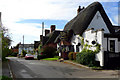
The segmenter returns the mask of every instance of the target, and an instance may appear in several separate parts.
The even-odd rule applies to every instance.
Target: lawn
[[[0,80],[13,80],[13,79],[6,76],[0,76]]]
[[[45,58],[40,60],[44,60],[55,61],[59,59],[60,58]]]

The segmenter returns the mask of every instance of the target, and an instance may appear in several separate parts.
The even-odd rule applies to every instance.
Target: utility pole
[[[43,45],[43,39],[44,27],[44,22],[42,22],[42,47]]]
[[[23,51],[24,49],[24,34],[23,36]]]
[[[42,22],[42,36],[44,32],[44,22]]]

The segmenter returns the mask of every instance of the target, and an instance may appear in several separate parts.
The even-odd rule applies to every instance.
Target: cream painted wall
[[[104,33],[110,33],[101,15],[99,11],[97,11],[96,14],[92,20],[88,27],[88,29],[93,28],[96,30],[98,29],[102,29],[103,28],[105,30]]]

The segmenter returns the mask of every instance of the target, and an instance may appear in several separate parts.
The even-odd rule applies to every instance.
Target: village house
[[[22,52],[22,50],[24,50],[28,53],[33,53],[34,49],[34,44],[19,44],[19,54],[23,53]]]
[[[43,46],[50,46],[54,48],[57,48],[57,43],[54,43],[55,39],[57,38],[60,33],[61,32],[63,31],[56,30],[56,26],[55,25],[51,25],[50,28],[50,30],[47,30],[46,28],[45,32],[45,36],[41,35],[40,34],[40,39],[42,43]]]
[[[82,44],[82,40],[80,40],[83,39],[85,45],[85,43],[92,46],[88,49],[92,50],[95,50],[95,46],[94,45],[98,43],[99,45],[100,43],[100,49],[99,53],[96,54],[95,59],[95,60],[99,62],[100,66],[104,66],[109,65],[118,64],[120,59],[120,26],[116,26],[112,25],[112,24],[107,15],[104,9],[101,4],[102,3],[96,2],[95,2],[84,8],[85,7],[81,8],[80,5],[77,11],[78,13],[76,17],[75,17],[65,25],[63,32],[56,38],[55,43],[57,43],[57,48],[58,50],[63,48],[63,47],[69,52],[81,52],[83,48]],[[60,56],[63,54],[59,53]]]

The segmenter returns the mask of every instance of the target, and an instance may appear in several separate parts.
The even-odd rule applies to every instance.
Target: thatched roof
[[[57,30],[53,31],[50,35],[49,33],[49,38],[45,44],[52,43],[54,43],[55,39],[57,38],[61,31],[58,31]]]
[[[91,4],[87,7],[79,12],[79,14],[65,25],[64,30],[64,31],[69,30],[73,30],[74,34],[78,34],[82,35],[84,31],[85,31],[92,20],[98,10],[100,12],[102,17],[103,17],[103,19],[107,26],[110,32],[110,33],[114,33],[114,28],[113,28],[111,23],[102,6],[99,2],[95,2]]]

